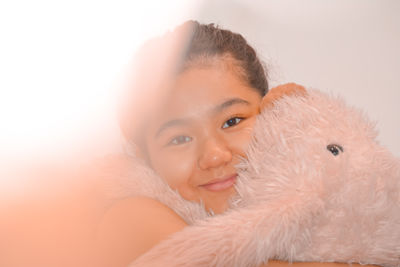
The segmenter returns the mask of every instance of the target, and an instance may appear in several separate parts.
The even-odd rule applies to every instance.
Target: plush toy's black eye
[[[339,145],[335,144],[329,144],[327,147],[328,150],[335,156],[336,156],[341,152],[343,152],[343,148]]]

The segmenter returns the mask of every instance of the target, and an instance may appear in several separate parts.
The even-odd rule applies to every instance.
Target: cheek
[[[242,157],[246,157],[246,153],[248,146],[250,143],[252,138],[252,134],[253,128],[255,121],[255,117],[250,119],[249,119],[248,123],[247,121],[245,127],[239,131],[235,132],[232,133],[227,136],[231,149],[234,154]]]
[[[150,154],[150,162],[153,169],[157,172],[159,176],[167,182],[171,188],[181,190],[191,184],[191,178],[196,166],[194,160],[193,153],[189,153],[190,151],[173,152],[166,150],[164,151],[158,151]]]

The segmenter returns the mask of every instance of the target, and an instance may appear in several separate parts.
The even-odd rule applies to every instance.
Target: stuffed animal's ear
[[[298,95],[302,96],[306,95],[306,90],[303,86],[293,83],[285,83],[287,84],[280,85],[271,89],[264,97],[261,104],[261,109],[272,107],[275,101],[279,99],[284,96],[293,95]]]

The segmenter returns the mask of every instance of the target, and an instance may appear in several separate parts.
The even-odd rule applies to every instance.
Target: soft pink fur
[[[208,217],[201,206],[184,200],[143,166],[135,167],[141,170],[141,182],[146,176],[153,177],[145,187],[131,184],[141,194],[156,198],[170,206],[192,225],[173,235],[136,260],[131,266],[257,266],[271,259],[278,259],[290,261],[327,261],[368,263],[386,266],[400,266],[400,162],[377,143],[374,127],[360,111],[345,106],[343,101],[315,90],[309,90],[305,96],[286,96],[276,102],[273,107],[263,111],[254,129],[255,135],[248,152],[248,158],[239,167],[239,177],[236,186],[239,195],[232,200],[231,209],[223,215]],[[336,156],[326,149],[328,144],[336,144],[343,147],[343,152]]]

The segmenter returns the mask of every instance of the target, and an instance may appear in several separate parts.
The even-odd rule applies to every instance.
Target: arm
[[[217,216],[199,222],[192,226],[183,229],[166,240],[158,244],[148,252],[140,256],[130,267],[143,266],[165,266],[165,262],[169,262],[169,266],[283,266],[291,266],[291,263],[272,261],[268,264],[261,264],[266,260],[274,258],[278,255],[283,258],[298,260],[302,257],[288,254],[293,245],[299,246],[307,244],[301,240],[288,240],[282,239],[282,235],[293,236],[297,232],[302,230],[297,228],[297,223],[287,223],[287,216],[293,214],[289,212],[298,205],[299,201],[293,201],[292,205],[278,203],[270,204],[266,207],[262,206],[255,209],[247,209],[239,211],[233,210],[228,214]],[[296,263],[295,266],[348,266],[348,264],[324,263]]]
[[[360,264],[356,264],[354,263],[350,264],[340,263],[333,263],[313,262],[300,262],[292,263],[277,261],[273,260],[275,261],[269,261],[269,263],[268,264],[264,264],[258,267],[291,267],[289,266],[298,267],[337,267],[356,266],[361,266]],[[376,265],[361,265],[364,267],[376,267]]]
[[[181,231],[187,224],[175,213],[170,209],[159,202],[150,198],[140,197],[136,197],[123,200],[117,203],[109,209],[103,218],[98,228],[97,235],[97,245],[101,252],[96,255],[103,255],[100,260],[101,266],[110,267],[126,266],[135,259],[149,250],[155,245],[165,239],[173,233]],[[259,266],[261,267],[266,266],[272,267],[285,266],[319,266],[324,267],[347,266],[343,264],[331,263],[291,263],[276,261],[271,261],[267,264]]]
[[[97,231],[97,248],[99,252],[97,255],[101,255],[101,266],[110,267],[126,266],[133,260],[173,233],[179,231],[185,227],[186,223],[174,212],[166,206],[155,200],[144,197],[136,197],[123,200],[117,203],[108,210],[101,221]]]

